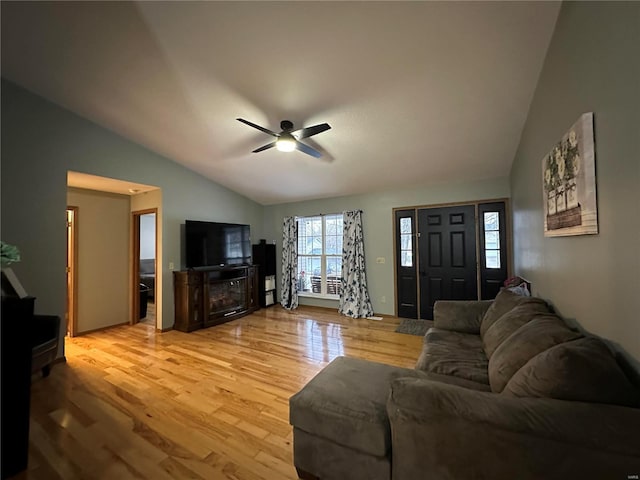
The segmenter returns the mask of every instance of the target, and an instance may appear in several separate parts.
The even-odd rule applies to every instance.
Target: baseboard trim
[[[81,332],[77,332],[75,336],[81,336],[106,330],[109,329],[125,325],[130,325],[130,323],[128,322],[124,322],[122,323],[116,324],[85,331]]]

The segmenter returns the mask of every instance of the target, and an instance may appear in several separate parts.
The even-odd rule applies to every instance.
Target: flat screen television
[[[251,255],[252,249],[250,237],[250,225],[186,220],[185,227],[186,267],[191,268],[251,264]]]

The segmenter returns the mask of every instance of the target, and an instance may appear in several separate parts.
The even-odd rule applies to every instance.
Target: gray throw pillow
[[[496,393],[502,392],[507,383],[516,372],[528,362],[531,358],[555,345],[582,337],[580,333],[569,328],[561,318],[552,314],[540,314],[518,329],[497,347],[490,358],[488,367],[489,379],[492,391]]]
[[[494,322],[482,338],[483,345],[486,356],[489,360],[497,348],[517,330],[537,316],[548,313],[548,309],[544,303],[537,303],[534,302],[522,304],[511,309]]]
[[[518,295],[504,288],[502,288],[491,305],[483,317],[480,327],[480,334],[483,338],[488,329],[501,317],[506,313],[515,307],[520,305],[527,304],[544,305],[547,311],[549,311],[545,301],[539,298],[533,297],[529,297]]]
[[[534,357],[511,378],[502,393],[519,397],[545,397],[563,400],[610,404],[635,407],[640,406],[640,391],[634,387],[621,369],[608,347],[599,338],[587,337],[556,345]]]

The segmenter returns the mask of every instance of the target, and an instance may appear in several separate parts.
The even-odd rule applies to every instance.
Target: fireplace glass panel
[[[242,278],[240,279],[211,281],[209,287],[209,314],[214,315],[246,309],[246,290],[245,283],[246,279]]]

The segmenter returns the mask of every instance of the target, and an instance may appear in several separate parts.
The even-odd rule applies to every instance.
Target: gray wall
[[[394,231],[392,209],[399,207],[428,205],[502,198],[509,197],[508,177],[467,183],[430,186],[319,200],[269,206],[265,207],[265,238],[269,242],[276,239],[277,265],[281,263],[282,230],[283,219],[287,216],[307,216],[321,213],[326,214],[358,209],[363,211],[363,228],[365,243],[367,282],[374,310],[377,314],[393,314],[395,301],[393,242]],[[337,308],[338,301],[300,297],[300,304]],[[278,267],[278,295],[280,292],[281,271]],[[386,259],[384,264],[375,263],[378,256]]]
[[[512,203],[515,232],[515,261],[517,273],[533,282],[533,292],[550,300],[562,315],[575,320],[587,330],[616,342],[621,349],[640,360],[640,71],[640,3],[564,2],[511,172]],[[583,112],[594,111],[599,235],[547,238],[543,237],[543,206],[541,178],[541,159]]]
[[[66,291],[65,271],[66,247],[65,214],[68,170],[159,186],[162,190],[162,256],[160,265],[163,270],[163,328],[173,326],[172,275],[168,269],[169,261],[180,267],[181,226],[185,219],[231,221],[251,224],[254,239],[261,236],[263,207],[169,160],[2,79],[2,139],[1,220],[2,240],[20,247],[23,260],[13,268],[29,293],[37,297],[36,311],[64,316]]]

